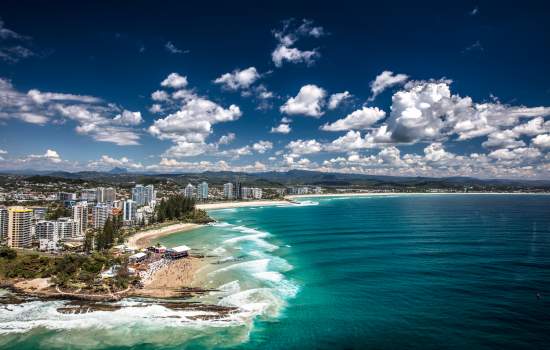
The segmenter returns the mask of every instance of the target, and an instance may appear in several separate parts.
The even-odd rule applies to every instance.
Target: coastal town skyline
[[[540,45],[548,31],[548,23],[536,20],[549,14],[545,4],[529,2],[518,8],[492,6],[490,2],[467,2],[452,5],[429,2],[413,6],[363,5],[361,12],[344,6],[329,15],[322,3],[315,10],[298,4],[290,12],[281,4],[249,17],[244,9],[254,10],[256,5],[221,5],[213,10],[198,6],[191,11],[174,2],[170,12],[141,1],[129,8],[122,4],[110,4],[108,17],[99,4],[76,5],[65,2],[50,4],[32,3],[37,10],[26,14],[22,9],[27,2],[8,2],[0,17],[0,171],[29,169],[77,171],[90,170],[103,171],[118,167],[141,173],[174,173],[219,170],[254,172],[299,169],[316,171],[410,176],[550,179],[550,86],[544,77],[549,76],[548,45]],[[94,32],[89,30],[93,23],[101,24]]]

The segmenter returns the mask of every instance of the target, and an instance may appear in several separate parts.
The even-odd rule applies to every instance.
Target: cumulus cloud
[[[272,127],[270,132],[273,133],[277,133],[286,134],[290,133],[291,129],[291,128],[288,124],[282,123],[276,127]]]
[[[328,109],[332,110],[335,109],[342,103],[347,99],[351,98],[351,94],[347,91],[343,91],[345,92],[332,94],[329,99],[328,105]]]
[[[29,123],[42,125],[51,121],[59,123],[65,120],[71,120],[77,123],[75,130],[80,134],[88,135],[98,141],[114,143],[120,145],[135,145],[139,143],[139,133],[132,127],[142,122],[141,113],[124,110],[114,104],[106,103],[101,99],[93,96],[52,92],[42,92],[36,89],[32,89],[25,93],[16,90],[9,80],[0,78],[0,120],[16,119]]]
[[[367,129],[371,127],[376,123],[385,117],[385,112],[376,107],[362,107],[364,108],[355,111],[348,115],[344,118],[331,123],[324,124],[321,129],[325,131],[339,131],[356,130]]]
[[[377,95],[378,95],[388,88],[397,85],[403,84],[409,79],[408,75],[402,74],[395,74],[391,71],[384,71],[376,77],[370,84],[372,94],[369,100],[374,100]]]
[[[185,88],[188,84],[187,78],[186,76],[182,76],[177,73],[170,73],[167,77],[167,78],[162,81],[161,84],[162,87],[168,87],[172,88],[177,89]]]
[[[229,133],[225,135],[223,135],[221,136],[217,143],[220,145],[225,145],[229,144],[234,141],[236,137],[235,133]]]
[[[215,79],[213,83],[221,85],[224,89],[230,90],[249,89],[260,77],[260,75],[255,67],[251,67],[241,70],[237,69],[230,73],[226,73]]]
[[[286,148],[289,149],[291,154],[296,156],[321,152],[322,146],[318,141],[313,139],[307,140],[303,140],[299,139],[299,140],[292,141],[287,144]]]
[[[300,38],[307,37],[319,38],[325,34],[324,29],[319,26],[314,26],[312,21],[304,19],[300,25],[296,28],[294,20],[288,20],[283,23],[283,29],[273,31],[273,34],[277,40],[278,44],[272,53],[272,60],[276,67],[281,67],[285,61],[291,63],[305,63],[309,65],[313,64],[316,59],[320,57],[320,54],[317,49],[305,50],[296,48],[295,45]]]
[[[541,149],[549,149],[550,147],[550,134],[543,134],[536,136],[532,141],[533,145]]]
[[[302,87],[296,97],[289,98],[285,104],[280,107],[280,112],[290,115],[304,115],[319,118],[325,113],[322,110],[325,103],[326,91],[318,86],[311,84]]]
[[[135,170],[144,168],[142,164],[138,162],[134,162],[126,157],[122,157],[118,159],[111,157],[107,155],[102,155],[100,159],[95,161],[89,162],[88,167],[95,169],[107,170],[113,167],[121,167],[129,169],[133,169]]]
[[[197,97],[184,102],[178,111],[174,112],[163,118],[155,120],[148,130],[154,136],[163,140],[172,140],[175,144],[166,151],[166,156],[177,157],[195,156],[211,150],[214,146],[206,144],[206,139],[212,132],[212,125],[219,123],[233,121],[238,119],[242,114],[238,106],[230,104],[229,108],[224,108],[214,102],[204,98]]]
[[[521,118],[545,117],[550,114],[550,107],[537,107],[511,106],[502,104],[498,101],[490,103],[474,103],[470,97],[463,97],[451,93],[450,88],[447,82],[415,82],[411,84],[407,84],[406,89],[396,92],[392,98],[391,114],[387,121],[394,142],[413,143],[422,140],[440,140],[445,139],[452,135],[457,135],[459,140],[465,140],[490,134],[500,129],[513,127],[519,123]]]

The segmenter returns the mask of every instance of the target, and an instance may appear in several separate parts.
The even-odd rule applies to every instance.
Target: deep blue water
[[[272,314],[256,317],[249,336],[241,337],[251,328],[169,328],[135,325],[139,318],[151,314],[130,314],[129,325],[88,315],[84,322],[103,322],[106,328],[37,330],[17,335],[0,335],[14,338],[0,343],[0,348],[29,349],[42,347],[79,348],[78,341],[85,338],[89,348],[171,349],[218,347],[245,349],[548,349],[550,342],[550,195],[412,195],[384,197],[313,199],[318,205],[252,208],[213,211],[211,215],[229,226],[209,227],[164,238],[162,242],[168,245],[187,244],[195,248],[211,251],[222,245],[226,255],[238,256],[239,260],[216,265],[223,273],[216,272],[209,278],[219,284],[237,279],[241,289],[251,288],[259,291],[240,302],[287,300],[276,317]],[[278,288],[291,290],[296,285],[297,294],[278,292]],[[39,317],[52,317],[50,308]]]

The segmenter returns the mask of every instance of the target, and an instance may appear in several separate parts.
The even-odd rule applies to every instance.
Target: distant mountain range
[[[299,170],[293,170],[281,172],[276,171],[253,173],[222,171],[218,172],[210,171],[199,173],[172,173],[168,174],[152,173],[138,173],[130,172],[126,169],[118,167],[106,172],[88,171],[78,172],[25,170],[11,171],[5,171],[0,174],[77,180],[104,183],[130,183],[134,182],[147,183],[155,183],[169,180],[181,185],[206,181],[213,185],[220,185],[227,182],[233,182],[238,178],[244,185],[267,187],[275,187],[299,185],[306,185],[339,188],[359,188],[363,187],[380,188],[459,188],[470,187],[474,189],[491,188],[503,190],[528,189],[537,189],[550,190],[550,180],[495,179],[483,179],[467,177],[447,177],[443,178],[423,177],[388,176],[342,173],[333,173]]]

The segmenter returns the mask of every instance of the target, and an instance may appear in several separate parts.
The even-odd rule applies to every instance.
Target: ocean
[[[56,310],[63,301],[39,301],[18,305],[0,306],[0,348],[5,349],[130,349],[203,349],[207,348],[264,349],[546,349],[550,343],[550,196],[544,195],[396,195],[392,196],[313,198],[300,199],[302,205],[228,209],[211,211],[217,224],[161,238],[160,242],[170,247],[184,243],[214,262],[200,271],[203,286],[217,290],[200,297],[198,301],[238,307],[238,312],[223,320],[195,320],[191,311],[171,310],[136,299],[122,301],[120,310],[75,315],[59,314]]]

